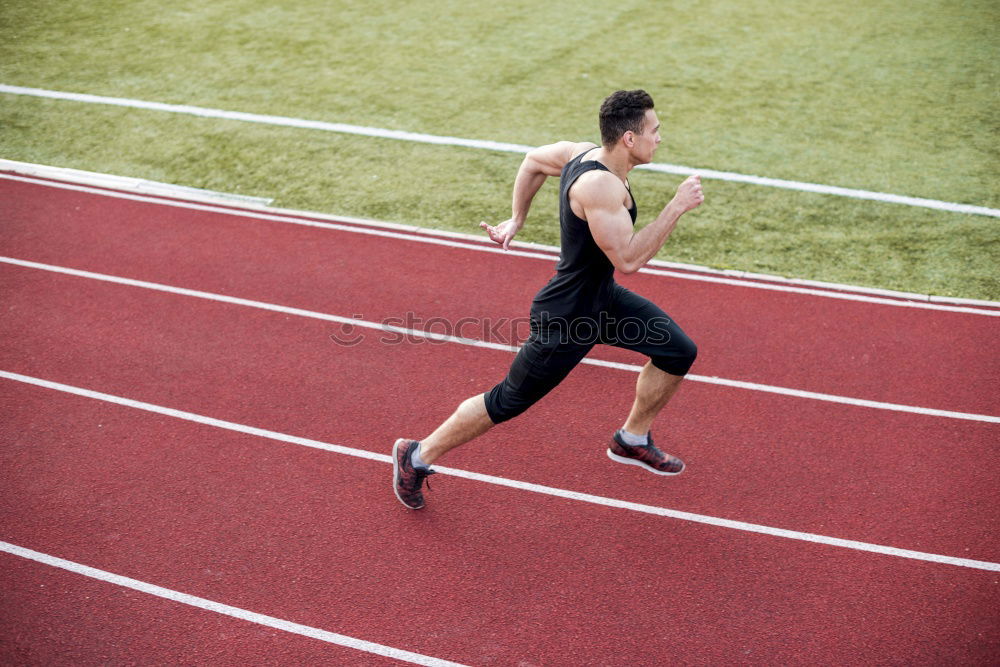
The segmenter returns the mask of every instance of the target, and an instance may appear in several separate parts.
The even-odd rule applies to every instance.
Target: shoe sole
[[[400,497],[398,489],[399,470],[398,459],[398,450],[401,444],[405,444],[407,440],[401,438],[396,440],[393,449],[393,491],[399,502],[409,509],[415,510],[424,508],[424,504],[415,507],[408,504]]]
[[[676,472],[659,471],[645,463],[636,459],[628,458],[617,455],[609,448],[606,450],[609,458],[614,461],[625,464],[638,466],[656,475],[669,476],[674,476],[683,472],[686,467],[682,462],[682,468]]]

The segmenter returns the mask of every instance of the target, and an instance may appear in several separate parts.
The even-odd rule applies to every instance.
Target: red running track
[[[554,262],[407,241],[377,242],[369,236],[254,219],[83,194],[27,183],[4,181],[5,254],[18,258],[129,277],[370,320],[403,319],[408,311],[424,323],[434,317],[448,320],[525,318],[532,294],[550,277]],[[997,318],[858,302],[638,274],[621,278],[621,282],[661,304],[698,341],[702,354],[694,371],[701,374],[916,406],[994,415],[1000,414],[1000,357],[997,352]],[[638,362],[634,355],[603,347],[597,357]]]
[[[680,662],[986,661],[997,649],[997,573],[916,561],[677,521],[439,476],[423,514],[403,511],[388,489],[389,466],[239,434],[3,380],[5,497],[1,539],[77,562],[307,625],[469,664],[650,664]],[[691,383],[671,408],[670,437],[692,468],[670,483],[616,466],[603,456],[603,441],[627,408],[632,373],[583,365],[533,412],[449,457],[446,465],[636,502],[941,554],[996,561],[996,425],[876,410]],[[331,344],[330,323],[6,265],[0,266],[7,308],[1,350],[2,369],[383,454],[397,435],[423,435],[460,399],[497,381],[511,355],[450,344],[381,346],[374,335],[352,349]],[[515,316],[552,267],[545,262],[132,202],[4,182],[3,247],[7,256],[376,320],[397,314]],[[370,655],[266,630],[5,556],[4,595],[20,601],[0,618],[11,657],[74,655],[87,664],[129,656],[151,662],[246,662],[266,651],[269,660],[291,663],[375,660]],[[801,318],[806,297],[642,276],[639,291],[653,293],[694,334],[709,374],[969,412],[990,412],[996,399],[948,390],[948,377],[920,377],[929,334],[957,330],[991,341],[995,318],[821,299],[802,326],[847,332],[846,314],[897,341],[906,338],[891,325],[900,318],[923,333],[870,361],[882,371],[860,375],[856,386],[834,366],[774,368],[787,327],[774,330],[751,360],[725,346],[731,305],[760,300],[751,312],[779,314],[783,302]],[[941,351],[978,388],[990,386],[992,360],[955,345]],[[714,308],[686,301],[694,286],[713,293]],[[807,361],[848,351],[836,346],[800,356]],[[511,279],[481,282],[501,265]],[[892,373],[923,392],[880,379]]]

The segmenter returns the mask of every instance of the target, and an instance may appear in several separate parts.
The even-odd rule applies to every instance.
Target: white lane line
[[[910,550],[726,519],[626,501],[446,467],[433,466],[438,473],[490,484],[603,506],[737,530],[910,559],[991,571],[1000,571],[1000,563],[967,559]],[[0,370],[0,377],[10,380],[210,426],[278,441],[384,463],[391,463],[391,456],[345,446],[332,444],[218,419],[52,381]]]
[[[639,165],[639,169],[682,175],[699,174],[705,178],[821,194],[832,195],[864,200],[868,200],[961,213],[994,217],[1000,217],[1000,209],[885,193],[834,186],[748,175],[732,172],[703,169],[658,163]]]
[[[463,667],[461,664],[387,646],[265,615],[116,574],[5,542],[0,540],[0,551],[98,580],[176,602],[282,631],[373,654],[429,667]]]
[[[1000,423],[1000,416],[985,415],[936,409],[877,401],[829,394],[730,379],[713,376],[703,376],[688,373],[686,379],[697,382],[742,389],[854,406],[924,415],[991,423]],[[583,363],[588,363],[593,365],[632,371],[637,373],[642,370],[642,366],[586,358]]]
[[[443,136],[345,124],[183,105],[169,104],[124,98],[93,95],[0,84],[0,93],[158,111],[203,117],[324,131],[429,144],[453,146],[523,154],[534,147],[525,145]],[[1000,217],[1000,209],[937,200],[795,181],[660,163],[639,166],[647,170],[681,175],[700,174],[707,178],[771,187],[928,208],[945,211],[996,217]]]
[[[348,223],[341,224],[285,215],[271,214],[200,203],[161,199],[151,196],[108,191],[86,186],[46,181],[16,175],[0,174],[0,180],[18,181],[137,202],[286,223],[464,249],[554,262],[559,258],[542,246],[539,252],[516,249],[505,251],[498,247],[475,242],[471,239],[467,242],[409,231],[393,231],[386,225],[387,229],[375,229]],[[1000,317],[1000,310],[994,310],[929,302],[929,296],[900,293],[901,298],[917,298],[921,301],[911,301],[838,291],[825,291],[821,289],[794,286],[787,284],[772,284],[753,281],[766,279],[749,276],[745,278],[702,275],[644,267],[639,272],[682,279],[781,292],[802,294],[836,299],[902,307]],[[1000,302],[983,301],[984,306],[1000,306]]]
[[[151,290],[332,322],[390,333],[507,352],[516,352],[518,348],[514,346],[381,323],[247,299],[162,284],[0,256],[0,263]],[[829,394],[689,373],[686,378],[691,381],[848,405],[924,415],[983,422],[1000,423],[1000,416],[996,416],[905,405]],[[580,363],[635,372],[640,372],[641,366],[587,358]]]
[[[42,179],[53,179],[161,197],[213,203],[234,206],[240,210],[247,207],[256,209],[279,210],[271,205],[275,199],[193,187],[134,177],[119,176],[64,167],[59,167],[0,158],[0,171],[7,171],[25,176],[33,176]]]
[[[771,291],[795,293],[843,300],[947,312],[958,312],[999,317],[1000,311],[989,310],[924,302],[908,301],[858,294],[852,294],[844,292],[832,292],[804,287],[793,287],[785,285],[751,282],[734,278],[711,276],[697,276],[693,274],[687,273],[649,268],[644,268],[639,271],[650,274],[697,281],[736,286],[749,287]]]
[[[414,235],[442,237],[482,245],[485,239],[484,235],[426,228],[415,225],[281,208],[253,200],[258,198],[196,189],[167,183],[146,181],[134,178],[16,161],[0,158],[0,170],[36,178],[14,177],[10,179],[54,187],[62,187],[50,179],[95,186],[106,190],[88,190],[93,193],[114,196],[108,189],[193,201],[221,203],[237,216],[252,211],[288,216],[297,221],[307,220],[382,228]],[[762,281],[786,285],[793,285],[924,302],[1000,308],[1000,301],[949,297],[805,279],[800,279],[733,269],[718,269],[700,265],[656,259],[648,261],[648,267],[706,274],[750,281]],[[558,246],[515,240],[511,245],[516,249],[551,253],[554,261],[561,251]]]

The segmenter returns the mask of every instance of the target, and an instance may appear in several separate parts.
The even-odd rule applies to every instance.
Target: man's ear
[[[626,131],[623,136],[623,140],[627,148],[633,148],[635,141],[635,134],[631,131]]]

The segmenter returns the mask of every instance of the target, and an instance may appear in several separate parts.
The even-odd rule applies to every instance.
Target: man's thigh
[[[487,394],[487,409],[494,423],[505,421],[522,413],[556,387],[583,358],[594,344],[582,345],[569,342],[558,335],[547,335],[543,332],[534,331],[518,352],[505,379]]]
[[[602,343],[635,351],[650,357],[658,367],[672,373],[683,375],[693,362],[697,352],[695,344],[675,321],[656,304],[620,286],[616,285],[602,330]]]

